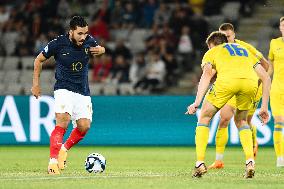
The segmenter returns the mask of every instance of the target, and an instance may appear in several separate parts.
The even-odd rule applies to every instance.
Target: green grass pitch
[[[269,189],[284,188],[284,168],[275,168],[275,157],[273,148],[260,148],[256,162],[256,176],[252,179],[245,179],[242,177],[244,172],[244,155],[241,147],[232,147],[226,149],[225,158],[225,169],[221,170],[211,170],[201,179],[191,178],[191,174],[195,159],[195,152],[193,147],[92,147],[75,146],[69,153],[67,170],[62,171],[61,176],[49,176],[46,172],[47,167],[49,150],[47,146],[40,147],[28,146],[0,146],[0,189],[7,189],[64,189],[94,188],[103,189],[107,188],[116,189],[145,189],[149,188],[166,189],[204,188],[209,189],[213,188],[224,189],[239,189],[243,188],[250,189]],[[98,152],[104,155],[108,161],[105,173],[94,175],[85,171],[84,166],[84,161],[87,155],[92,152]],[[206,161],[208,166],[214,159],[214,148],[207,149],[207,157]]]

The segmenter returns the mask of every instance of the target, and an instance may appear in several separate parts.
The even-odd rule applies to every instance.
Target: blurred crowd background
[[[148,0],[0,0],[0,95],[30,95],[34,59],[49,42],[57,36],[66,33],[68,29],[69,19],[74,15],[80,15],[85,16],[89,24],[89,34],[95,37],[101,46],[106,47],[106,53],[102,56],[91,59],[89,67],[89,76],[91,95],[144,95],[151,94],[184,95],[194,94],[200,77],[200,64],[202,56],[207,49],[205,42],[206,37],[211,31],[218,30],[219,25],[224,22],[232,22],[236,28],[237,38],[247,41],[254,45],[266,55],[268,51],[270,39],[279,35],[278,30],[278,22],[283,13],[283,2],[275,0]],[[41,77],[42,94],[52,95],[54,79],[54,60],[50,59],[43,66]]]

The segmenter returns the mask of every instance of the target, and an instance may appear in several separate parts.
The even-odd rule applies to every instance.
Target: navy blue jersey
[[[65,35],[61,35],[49,42],[42,52],[45,57],[48,58],[54,56],[56,63],[55,77],[56,81],[54,88],[54,90],[61,89],[65,89],[81,94],[85,96],[89,96],[90,94],[89,86],[88,81],[88,64],[90,55],[89,50],[90,47],[94,47],[98,45],[96,41],[92,36],[88,35],[86,39],[81,47],[76,46],[73,42],[70,41],[68,33]]]

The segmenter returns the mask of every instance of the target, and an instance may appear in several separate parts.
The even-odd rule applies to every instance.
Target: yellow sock
[[[201,124],[198,124],[197,128],[196,126],[195,144],[196,142],[196,151],[197,161],[204,161],[205,157],[206,148],[208,143],[209,135],[209,129],[208,125]]]
[[[215,139],[216,141],[216,154],[220,154],[218,155],[224,154],[225,148],[228,141],[228,127],[224,128],[218,128]]]
[[[284,125],[283,123],[275,123],[273,135],[274,146],[275,152],[277,157],[282,156],[284,155],[283,153],[284,153],[283,147],[284,149],[284,145],[283,142],[284,144],[283,136],[282,132]]]
[[[253,149],[252,132],[249,126],[247,125],[245,125],[239,128],[239,134],[241,143],[246,157],[246,161],[248,159],[254,159]]]
[[[252,133],[253,145],[254,147],[257,143],[257,127],[256,126],[251,124],[250,126],[251,128]]]

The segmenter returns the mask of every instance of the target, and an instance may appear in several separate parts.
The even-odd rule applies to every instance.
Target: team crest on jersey
[[[88,48],[85,48],[85,53],[88,54],[89,50]]]
[[[44,50],[47,54],[48,50],[48,44],[44,49]]]

